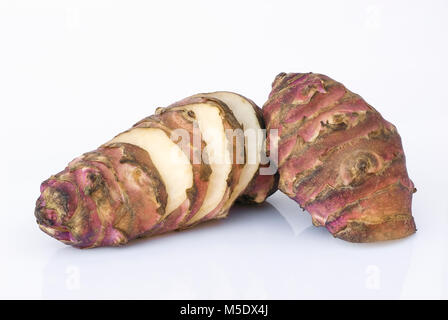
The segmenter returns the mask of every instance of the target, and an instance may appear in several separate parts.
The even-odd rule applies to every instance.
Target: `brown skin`
[[[381,117],[379,113],[359,96],[351,92],[341,84],[324,75],[314,74],[288,74],[282,73],[277,76],[274,82],[272,91],[263,108],[267,129],[278,129],[280,137],[278,144],[279,188],[310,213],[316,226],[324,226],[336,237],[353,242],[371,242],[402,238],[414,233],[416,229],[411,210],[412,195],[416,190],[407,173],[405,159],[400,137],[395,127]]]

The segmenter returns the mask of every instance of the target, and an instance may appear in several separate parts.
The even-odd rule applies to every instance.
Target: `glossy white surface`
[[[224,3],[168,1],[151,4],[147,2],[76,1],[0,1],[0,124],[2,181],[0,185],[0,298],[312,298],[448,298],[448,269],[447,124],[448,114],[446,18],[447,1],[305,1],[228,1]],[[237,91],[262,105],[268,95],[273,77],[281,71],[320,72],[331,76],[362,96],[397,127],[403,139],[410,175],[418,189],[412,206],[419,231],[407,239],[377,244],[350,244],[334,238],[323,229],[312,227],[310,216],[279,192],[259,207],[235,207],[227,220],[207,223],[194,229],[135,242],[126,247],[80,250],[65,246],[38,230],[33,215],[40,182],[62,169],[74,157],[99,145],[154,111],[156,106],[163,106],[194,93],[221,90]]]

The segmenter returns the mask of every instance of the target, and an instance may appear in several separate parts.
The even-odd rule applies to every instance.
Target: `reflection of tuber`
[[[281,73],[276,78],[268,100],[262,108],[267,129],[279,129],[279,141],[270,141],[271,145],[278,143],[278,164],[280,176],[279,188],[310,213],[316,226],[325,226],[335,237],[354,242],[367,242],[400,238],[410,235],[416,231],[411,211],[412,195],[415,189],[407,173],[401,140],[394,126],[382,118],[380,114],[359,96],[349,91],[341,84],[323,75],[315,74],[289,74]]]
[[[159,108],[156,114],[140,121],[132,128],[120,134],[96,150],[85,154],[71,162],[66,169],[44,182],[41,187],[41,196],[37,201],[35,215],[40,228],[48,234],[65,243],[80,247],[114,246],[123,244],[134,238],[186,228],[203,221],[225,217],[235,200],[260,203],[276,189],[276,176],[258,176],[260,164],[259,152],[263,141],[252,142],[257,147],[251,152],[258,153],[254,161],[247,161],[250,146],[242,135],[228,136],[226,129],[235,132],[249,129],[258,130],[264,128],[260,109],[248,99],[230,92],[216,92],[208,94],[201,94],[185,99],[166,108]],[[242,161],[236,160],[241,152],[244,156]],[[240,153],[237,148],[238,143],[243,147]],[[199,139],[194,130],[200,133]]]

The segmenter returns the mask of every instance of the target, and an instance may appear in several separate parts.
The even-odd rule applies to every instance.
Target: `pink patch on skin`
[[[73,237],[69,231],[67,231],[61,232],[57,231],[54,236],[57,239],[61,241],[72,242],[70,243],[75,243],[76,241]]]
[[[93,245],[97,241],[101,234],[102,229],[103,229],[101,221],[99,217],[97,209],[96,204],[89,196],[82,195],[83,200],[88,212],[88,220],[87,227],[84,234],[80,240],[83,246],[88,246]]]
[[[101,246],[115,246],[118,244],[123,244],[127,242],[127,239],[123,236],[121,232],[117,230],[112,227],[108,227],[110,228],[107,228],[105,236],[101,244]]]
[[[284,161],[290,154],[296,144],[297,137],[293,135],[294,136],[288,137],[290,138],[280,140],[280,143],[278,149],[278,162],[281,166],[282,165]]]
[[[276,101],[269,104],[263,108],[263,116],[267,124],[268,123],[269,123],[271,128],[276,128],[278,125],[278,114],[281,110],[281,103]]]
[[[338,84],[339,85],[334,85],[328,88],[326,93],[316,93],[312,100],[308,103],[291,109],[286,115],[285,120],[287,123],[291,123],[299,121],[304,118],[308,118],[314,115],[319,112],[322,108],[322,106],[330,106],[337,103],[345,94],[346,90],[343,86]]]
[[[322,123],[331,122],[334,115],[341,114],[346,114],[348,118],[352,112],[358,112],[367,111],[371,109],[361,98],[355,102],[352,101],[348,102],[344,102],[335,106],[335,107],[328,111],[323,113],[315,118],[307,122],[298,130],[298,134],[307,142],[314,140],[318,135],[322,127]],[[351,117],[352,121],[353,120],[357,119],[356,115]]]

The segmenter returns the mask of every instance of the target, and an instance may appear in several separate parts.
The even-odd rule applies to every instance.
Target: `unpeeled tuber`
[[[280,176],[279,189],[285,193],[311,214],[314,226],[324,226],[336,237],[353,242],[368,242],[401,238],[414,233],[416,229],[411,212],[412,195],[416,190],[408,175],[400,137],[395,126],[383,119],[379,112],[369,105],[358,95],[351,92],[341,84],[324,75],[317,74],[281,73],[274,80],[269,98],[262,109],[267,130],[278,129],[278,139],[269,139],[268,143],[279,153],[277,161]]]
[[[135,238],[188,228],[201,222],[213,219],[224,218],[235,201],[260,203],[276,190],[278,177],[274,175],[259,175],[260,168],[269,164],[260,161],[263,142],[259,140],[247,140],[244,133],[263,129],[264,125],[260,109],[250,100],[231,92],[216,92],[192,96],[165,108],[158,108],[155,115],[146,118],[100,147],[75,159],[61,172],[51,177],[41,185],[41,195],[36,203],[35,216],[42,231],[67,244],[82,248],[122,245]]]

